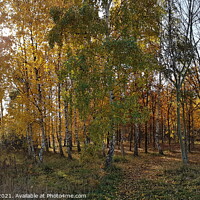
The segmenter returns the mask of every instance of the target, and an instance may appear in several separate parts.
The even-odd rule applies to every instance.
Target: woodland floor
[[[148,154],[143,153],[143,149],[141,149],[138,157],[133,157],[133,152],[127,151],[126,156],[123,158],[120,154],[120,150],[116,153],[114,161],[116,169],[120,169],[120,177],[115,179],[113,177],[113,182],[114,186],[110,187],[110,182],[107,183],[109,189],[105,189],[96,199],[103,200],[113,199],[114,200],[181,200],[200,200],[200,145],[195,145],[195,149],[189,154],[189,158],[190,162],[187,166],[183,166],[181,160],[181,156],[178,145],[173,145],[172,147],[173,151],[164,150],[164,155],[159,155],[156,151],[150,150]]]
[[[175,149],[177,150],[171,151],[165,151],[163,156],[151,151],[147,154],[141,153],[139,157],[127,156],[125,161],[117,164],[122,170],[123,177],[121,182],[118,186],[116,200],[136,200],[134,199],[143,200],[154,200],[161,199],[165,200],[169,199],[174,200],[186,200],[190,199],[195,200],[200,200],[200,146],[195,146],[199,148],[194,149],[192,153],[189,154],[189,158],[190,162],[187,166],[183,166],[181,162],[181,155],[176,146]]]
[[[122,157],[119,150],[115,153],[114,164],[111,170],[105,171],[103,168],[103,159],[100,157],[94,157],[94,154],[87,154],[80,158],[80,155],[76,154],[71,162],[66,158],[60,158],[59,154],[53,155],[49,152],[45,157],[45,163],[39,166],[32,164],[30,160],[26,160],[22,152],[13,152],[1,151],[0,158],[0,193],[9,193],[13,195],[16,193],[35,193],[39,194],[43,193],[78,194],[87,194],[87,199],[96,200],[157,200],[161,199],[166,200],[200,200],[200,145],[195,145],[195,149],[189,155],[190,163],[186,166],[182,166],[181,161],[181,156],[177,146],[173,146],[173,151],[164,150],[164,155],[159,155],[154,151],[150,149],[148,154],[143,153],[141,148],[138,157],[133,157],[133,152],[126,150],[126,156]]]

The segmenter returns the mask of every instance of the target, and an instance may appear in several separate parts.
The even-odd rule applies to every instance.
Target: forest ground
[[[196,144],[194,150],[189,155],[190,163],[186,166],[182,166],[180,153],[178,144],[171,147],[173,151],[165,150],[164,155],[160,155],[154,150],[150,149],[148,154],[143,153],[143,149],[139,149],[139,157],[134,157],[132,152],[128,151],[127,148],[125,157],[122,157],[120,151],[116,150],[113,167],[107,171],[103,169],[104,161],[102,157],[91,152],[84,153],[84,157],[74,153],[74,158],[71,162],[66,158],[61,158],[58,154],[46,153],[44,164],[40,165],[36,165],[26,158],[23,152],[19,151],[14,151],[2,150],[0,156],[0,193],[8,193],[13,195],[17,193],[24,194],[35,193],[40,194],[44,193],[61,194],[87,194],[87,199],[96,200],[107,200],[111,199],[116,200],[157,200],[161,199],[166,200],[186,200],[190,199],[195,200],[200,200],[200,145]]]
[[[190,162],[187,166],[183,166],[181,160],[181,156],[178,145],[173,145],[173,151],[164,151],[164,155],[158,155],[155,151],[151,151],[147,154],[141,153],[139,157],[127,156],[127,162],[117,164],[122,170],[123,178],[118,188],[117,196],[116,200],[132,200],[136,199],[141,200],[145,199],[154,200],[161,199],[165,200],[169,199],[174,200],[186,200],[190,199],[195,200],[200,200],[200,145],[196,145],[195,149],[189,154],[189,158]]]

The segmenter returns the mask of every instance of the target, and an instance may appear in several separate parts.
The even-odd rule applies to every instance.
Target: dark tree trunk
[[[67,149],[67,151],[68,159],[72,159],[72,154],[70,144],[71,146],[71,135],[69,129],[69,120],[68,107],[68,103],[65,99],[64,103],[64,107],[65,119],[65,141]]]
[[[134,156],[138,156],[139,155],[138,152],[138,139],[139,131],[138,124],[135,124],[134,129]]]
[[[146,121],[145,126],[145,153],[148,153],[148,124]]]
[[[129,150],[132,151],[132,146],[133,136],[134,128],[133,130],[133,125],[131,125],[130,135],[129,140],[130,140],[129,143]]]

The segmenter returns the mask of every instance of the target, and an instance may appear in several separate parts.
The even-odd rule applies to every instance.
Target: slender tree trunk
[[[118,147],[119,150],[120,148],[120,144],[119,146],[120,140],[120,130],[118,126],[116,133],[116,144]]]
[[[116,131],[116,145],[118,146],[118,150],[122,149],[121,148],[121,128],[118,127]]]
[[[167,124],[168,136],[168,140],[169,148],[171,151],[171,135],[170,122],[170,110],[168,107],[167,114]]]
[[[105,167],[107,168],[111,166],[112,161],[114,153],[115,147],[115,133],[114,132],[116,131],[113,130],[110,138],[109,147],[108,153],[106,159]]]
[[[70,146],[72,152],[73,142],[73,131],[72,133],[73,127],[73,108],[72,103],[73,105],[72,101],[73,103],[73,93],[71,90],[72,96],[70,98],[69,106],[70,104],[69,111],[69,116],[70,116],[69,120],[70,126],[69,124],[70,127],[70,131],[71,137]],[[73,89],[73,82],[71,82],[71,86]],[[75,143],[75,140],[74,141]]]
[[[47,130],[47,125],[45,122],[44,126],[45,132],[45,139],[46,151],[49,152],[49,130]]]
[[[1,134],[0,137],[0,141],[4,141],[5,137],[3,127],[3,122],[4,124],[3,119],[4,117],[3,112],[4,108],[3,107],[3,99],[1,99],[0,102],[0,108],[1,106],[0,111],[1,111],[0,116],[0,130]],[[2,147],[0,144],[0,149]]]
[[[169,149],[171,152],[171,133],[170,118],[170,113],[171,103],[169,103],[170,99],[169,95],[169,91],[167,88],[167,98],[168,96],[167,100],[168,104],[167,105],[167,125],[168,139],[168,143]]]
[[[132,151],[132,143],[134,130],[133,125],[131,127],[130,133],[130,137],[129,150]]]
[[[55,133],[56,125],[54,128],[54,121],[53,117],[50,118],[51,124],[51,130],[52,144],[53,152],[56,153],[56,149],[55,138]]]
[[[77,122],[77,116],[76,109],[74,109],[74,130],[75,128],[74,132],[75,130],[75,135],[77,147],[77,151],[80,152],[81,152],[81,149],[80,144],[78,131]]]
[[[4,119],[3,110],[4,112],[3,103],[3,99],[1,99],[0,105],[1,107],[0,112],[1,110],[0,121],[0,128],[2,129],[3,127],[3,117]],[[4,136],[4,131],[2,130],[2,139],[6,138]]]
[[[159,126],[159,122],[157,122],[156,125],[156,131],[155,140],[156,144],[159,154],[163,155],[163,152],[159,142],[159,130],[160,130]]]
[[[145,122],[145,153],[148,153],[148,122]]]
[[[61,109],[61,85],[62,84],[58,83],[58,95],[57,93],[58,99],[58,123],[59,121],[58,128],[58,137],[59,151],[61,156],[63,157],[64,155],[62,147],[62,124]]]
[[[153,135],[152,133],[153,137],[153,147],[155,150],[156,145],[155,140],[155,134],[156,130],[155,125],[155,110],[153,110],[152,115],[153,113],[152,120],[152,127]]]
[[[124,158],[125,155],[124,146],[123,142],[124,144],[124,127],[122,127],[121,130],[121,138],[120,143],[121,153]]]
[[[141,139],[142,135],[141,124],[139,124],[139,130],[138,143],[138,147],[141,148]]]
[[[106,168],[110,167],[112,162],[115,148],[116,134],[114,128],[113,120],[111,118],[111,131],[109,133],[109,148],[108,153],[106,159],[105,166]],[[113,93],[111,91],[110,93],[110,104],[112,105],[114,97]]]
[[[156,144],[159,154],[163,155],[163,151],[160,144],[160,136],[162,133],[162,125],[161,118],[162,120],[161,116],[162,112],[161,111],[162,107],[161,109],[161,87],[162,83],[161,76],[161,71],[159,74],[159,82],[158,91],[158,95],[157,102],[158,100],[157,107],[158,105],[157,111],[157,115],[156,130],[155,140]]]
[[[33,125],[29,124],[27,130],[27,134],[28,148],[29,156],[33,158],[36,163],[36,155],[33,142],[33,133],[32,126]]]
[[[31,159],[32,157],[35,162],[36,162],[36,155],[33,142],[33,134],[32,125],[30,121],[28,121],[27,128],[27,138],[28,150],[28,154]],[[26,95],[27,99],[31,98],[30,97],[30,86],[28,81],[29,79],[28,69],[26,68],[25,67],[25,71],[26,83],[25,81]],[[30,115],[30,106],[29,102],[27,102],[26,109],[26,110]],[[38,87],[39,97],[40,103],[41,101],[41,92],[40,87]],[[36,73],[36,80],[38,80],[38,76]],[[25,55],[25,59],[26,61],[26,57]]]
[[[90,138],[88,134],[87,135],[87,131],[86,120],[84,120],[83,129],[84,140],[84,144],[87,145],[90,143]]]
[[[56,153],[55,139],[54,130],[52,133],[52,142],[53,152]]]
[[[71,142],[71,135],[69,129],[69,121],[68,117],[69,119],[68,108],[68,103],[65,99],[64,103],[64,107],[65,119],[65,138],[67,149],[67,154],[69,159],[72,159],[71,146],[70,148]]]
[[[41,164],[43,161],[43,155],[45,148],[45,132],[43,118],[41,115],[40,119],[41,117],[40,121],[40,125],[42,134],[41,143],[41,147],[39,153],[39,160]]]
[[[145,122],[145,153],[148,153],[148,122]],[[147,88],[147,94],[145,106],[148,107],[149,101],[149,92]]]
[[[111,129],[109,135],[110,133],[109,144],[109,150],[106,158],[105,165],[106,168],[110,167],[112,162],[115,148],[116,133],[115,133],[113,120],[112,115],[111,120]],[[109,33],[110,25],[110,9],[112,1],[113,0],[108,0],[104,8],[105,8],[106,20],[106,22],[108,30],[106,34],[106,38],[107,40],[110,36],[110,31]],[[114,95],[112,90],[112,86],[109,87],[111,87],[110,94],[110,105],[112,106],[114,98]]]
[[[192,153],[191,152],[191,117],[192,103],[192,99],[190,99],[189,102],[188,118],[188,132],[187,130],[188,134],[188,152]]]
[[[164,138],[165,140],[164,136],[165,138],[164,133],[164,127],[163,116],[163,112],[161,108],[161,114],[160,118],[161,116],[160,121],[160,129],[159,127],[160,130],[162,142],[163,145],[164,143]]]
[[[29,126],[31,125],[28,125],[26,133],[27,144],[28,152],[28,158],[32,158],[32,152],[30,138],[30,130]]]
[[[185,112],[185,104],[183,100],[182,105],[182,114],[183,128],[183,137],[185,138],[184,142],[185,142],[186,153],[188,151],[187,148],[188,147],[187,144],[187,138],[188,140],[187,135],[187,123],[186,125],[187,121],[186,123]]]
[[[152,118],[150,115],[149,126],[149,144],[152,144],[153,142],[152,137],[153,133],[152,135],[153,131],[152,120]]]
[[[134,132],[134,156],[138,156],[139,155],[138,152],[138,143],[139,129],[137,122],[134,126],[134,130],[133,128]]]
[[[38,96],[38,104],[37,106],[39,114],[39,122],[42,135],[41,136],[41,142],[39,154],[39,162],[42,163],[43,161],[43,154],[45,149],[46,143],[45,127],[44,124],[44,117],[43,115],[44,109],[42,93],[42,88],[40,82],[39,84],[40,78],[39,69],[35,67],[34,70],[35,70],[36,80],[38,82],[37,86]],[[34,61],[36,61],[36,57],[34,55]]]
[[[195,138],[194,133],[194,117],[193,106],[192,104],[192,108],[191,113],[192,111],[191,116],[191,130],[192,128],[191,133],[191,137],[192,135],[191,140],[191,148],[192,150],[195,146],[194,145]]]
[[[180,86],[178,85],[176,89],[177,106],[177,131],[179,139],[181,151],[182,159],[183,164],[187,164],[188,162],[188,157],[186,148],[185,143],[185,137],[182,135],[181,130],[181,122],[180,103],[181,105],[180,96]]]

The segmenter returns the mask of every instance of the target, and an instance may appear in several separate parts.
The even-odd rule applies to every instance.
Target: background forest
[[[4,193],[28,192],[81,193],[89,194],[88,199],[198,199],[200,192],[199,156],[200,142],[200,2],[196,0],[96,0],[0,0],[0,116],[0,178],[0,190]],[[153,175],[147,170],[153,169]],[[131,187],[122,187],[126,184]],[[152,185],[158,186],[153,189]]]

